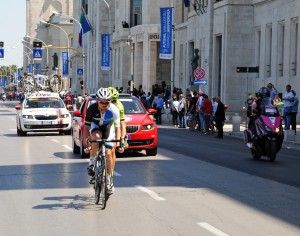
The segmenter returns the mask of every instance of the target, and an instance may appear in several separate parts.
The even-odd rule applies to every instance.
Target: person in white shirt
[[[290,129],[291,121],[291,115],[293,107],[294,99],[294,95],[291,90],[291,85],[286,85],[286,91],[283,95],[282,101],[284,102],[283,116],[284,120],[284,128],[285,130],[289,130]]]

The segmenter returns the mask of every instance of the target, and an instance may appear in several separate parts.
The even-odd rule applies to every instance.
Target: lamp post
[[[26,38],[36,39],[36,40],[40,41],[45,45],[43,46],[47,46],[47,44],[45,42],[38,38],[29,36],[30,35],[25,35]],[[48,63],[49,65],[48,60],[48,49],[47,47],[46,54],[46,64],[48,68]]]
[[[85,55],[84,46],[84,42],[83,38],[84,38],[82,35],[82,61],[83,77],[82,79],[85,86],[84,76],[85,72],[85,59],[84,61]],[[83,29],[81,23],[76,19],[72,16],[67,15],[63,15],[60,13],[56,11],[52,11],[53,14],[65,17],[67,17],[75,21],[79,26],[81,30],[82,33],[83,31]],[[83,87],[83,95],[85,91],[85,87]]]
[[[67,41],[67,45],[68,59],[68,64],[69,62],[69,38],[67,32],[61,27],[55,24],[50,23],[42,20],[41,22],[40,20],[40,23],[48,25],[51,25],[60,29],[65,33]]]

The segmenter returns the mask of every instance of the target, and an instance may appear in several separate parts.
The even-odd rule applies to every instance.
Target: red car
[[[125,94],[120,94],[119,99],[122,103],[124,107],[125,113],[125,118],[128,142],[129,146],[127,151],[138,151],[145,150],[148,156],[154,156],[157,154],[158,134],[157,126],[152,117],[156,113],[156,109],[150,109],[147,111],[142,104],[136,97]],[[73,112],[72,133],[72,137],[73,153],[80,153],[82,158],[87,158],[88,154],[83,151],[82,136],[86,112],[87,108],[93,103],[97,101],[95,95],[91,95],[85,99],[81,106],[79,110]]]

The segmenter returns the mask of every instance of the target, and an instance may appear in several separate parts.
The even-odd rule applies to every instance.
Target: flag
[[[83,35],[84,34],[92,30],[91,26],[84,12],[81,13],[80,21],[82,28],[83,33],[82,31]]]
[[[184,0],[184,3],[185,7],[189,7],[190,5],[190,0]]]
[[[82,48],[82,29],[81,29],[78,35],[78,43]]]

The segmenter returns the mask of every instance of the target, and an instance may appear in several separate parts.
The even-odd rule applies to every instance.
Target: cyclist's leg
[[[91,143],[90,157],[89,164],[88,169],[87,167],[88,173],[91,176],[95,175],[94,174],[94,162],[97,155],[97,152],[99,148],[99,144],[97,143]],[[92,121],[90,132],[91,140],[101,139],[102,137],[102,131],[100,127],[96,124],[93,122]]]

